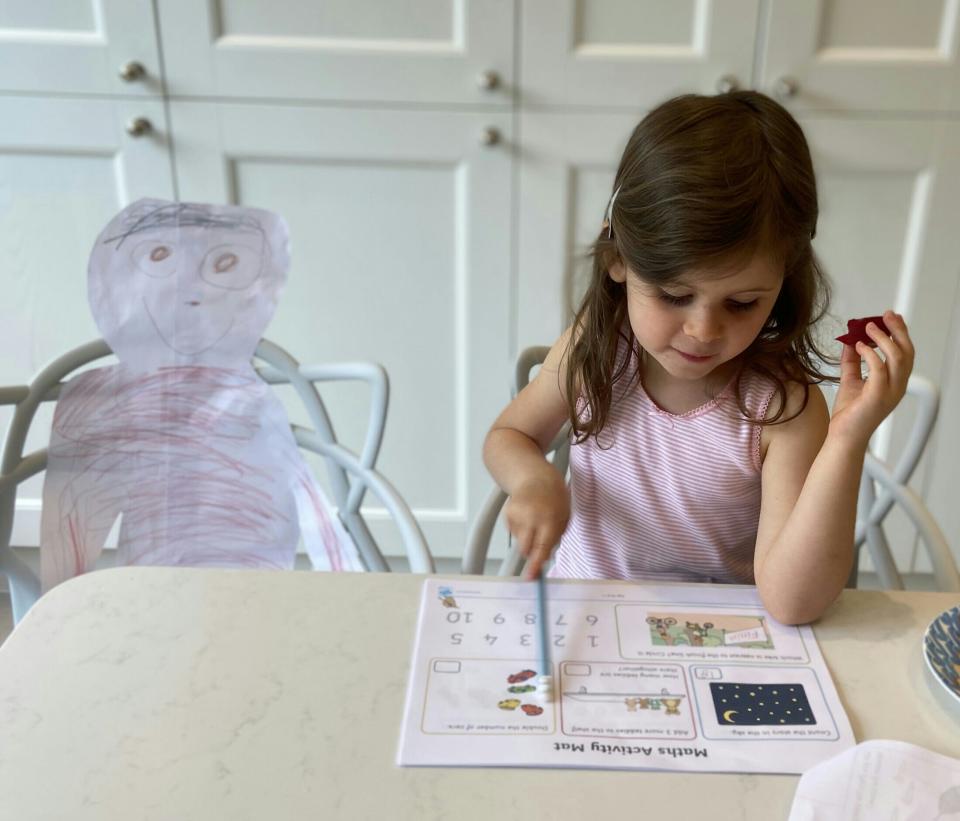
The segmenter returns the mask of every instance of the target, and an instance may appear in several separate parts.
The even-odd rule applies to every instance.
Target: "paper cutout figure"
[[[282,405],[251,366],[253,352],[274,311],[289,265],[287,226],[277,214],[251,208],[141,200],[120,211],[96,239],[88,270],[88,297],[97,324],[120,364],[83,372],[67,383],[56,406],[43,496],[41,570],[43,590],[92,568],[118,515],[121,519],[116,563],[235,567],[292,568],[300,534],[316,569],[362,570],[356,549],[302,460]]]

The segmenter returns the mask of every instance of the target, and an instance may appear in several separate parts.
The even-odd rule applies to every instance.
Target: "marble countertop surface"
[[[663,773],[595,770],[400,768],[395,763],[422,577],[404,574],[324,574],[154,568],[125,568],[96,572],[63,584],[42,599],[0,648],[0,819],[53,819],[205,819],[533,819],[641,817],[652,810],[659,819],[786,819],[797,780],[795,776]],[[960,757],[960,720],[936,699],[924,672],[920,639],[929,621],[958,601],[955,594],[847,590],[814,629],[858,739],[887,738],[911,742],[949,756]]]

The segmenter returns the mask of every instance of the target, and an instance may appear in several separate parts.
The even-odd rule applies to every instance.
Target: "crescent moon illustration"
[[[722,715],[725,722],[734,723],[731,716],[737,713],[737,710],[733,709],[725,711]]]

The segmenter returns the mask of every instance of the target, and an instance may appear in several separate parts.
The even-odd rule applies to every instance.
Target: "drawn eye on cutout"
[[[260,275],[262,260],[261,249],[237,244],[217,246],[208,251],[201,266],[200,276],[205,282],[216,287],[231,290],[244,290]]]
[[[217,257],[214,261],[213,268],[216,273],[224,273],[235,268],[239,261],[238,255],[228,252]]]
[[[135,267],[142,273],[155,278],[167,277],[177,269],[178,259],[177,246],[159,239],[152,239],[140,242],[132,249],[131,258]]]

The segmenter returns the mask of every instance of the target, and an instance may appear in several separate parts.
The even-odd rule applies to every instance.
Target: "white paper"
[[[121,516],[117,563],[238,567],[292,568],[301,532],[315,568],[362,569],[356,549],[329,507],[297,449],[283,406],[252,368],[251,357],[273,313],[289,267],[287,226],[277,214],[252,208],[141,200],[122,210],[96,239],[88,270],[88,291],[94,318],[120,364],[83,372],[66,383],[55,410],[43,496],[41,570],[43,590],[92,568],[116,519]]]
[[[400,765],[584,767],[739,772],[798,773],[851,747],[856,742],[810,627],[783,626],[764,612],[755,589],[663,585],[548,582],[547,611],[555,701],[540,699],[532,688],[541,672],[535,584],[530,581],[427,580],[424,584],[399,754]]]
[[[887,821],[926,821],[960,819],[960,761],[930,751],[918,746],[898,741],[876,740],[863,743],[809,770],[800,780],[788,821],[873,821],[881,818]]]

